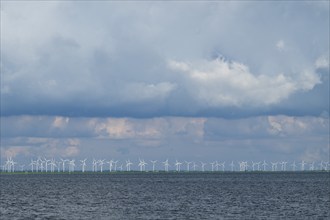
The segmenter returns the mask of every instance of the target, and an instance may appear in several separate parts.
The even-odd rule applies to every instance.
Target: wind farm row
[[[167,159],[163,161],[152,160],[146,161],[144,159],[140,159],[134,163],[129,160],[122,161],[116,160],[94,159],[88,162],[86,158],[82,160],[68,159],[59,158],[59,159],[39,157],[36,159],[31,159],[31,162],[27,165],[16,162],[12,157],[8,157],[7,159],[1,167],[1,172],[43,172],[47,173],[62,172],[126,172],[134,171],[147,172],[157,172],[161,171],[168,172],[243,172],[251,171],[256,172],[265,172],[308,171],[330,171],[330,166],[329,161],[311,162],[307,162],[303,161],[299,162],[294,161],[291,163],[284,161],[266,162],[265,160],[256,162],[252,161],[240,161],[236,162],[232,161],[226,166],[226,162],[221,162],[215,161],[211,162],[179,161],[171,162]]]

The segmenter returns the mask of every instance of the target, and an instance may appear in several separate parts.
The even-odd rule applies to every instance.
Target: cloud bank
[[[83,117],[150,117],[173,116],[223,117],[227,118],[244,117],[272,114],[317,116],[323,114],[329,115],[329,18],[328,1],[323,4],[307,2],[98,2],[59,2],[3,2],[1,9],[2,28],[1,101],[1,112],[3,116],[20,115],[53,115]],[[58,120],[58,126],[64,124]]]
[[[283,116],[261,116],[243,119],[230,120],[221,118],[171,117],[164,117],[148,119],[120,118],[69,118],[54,116],[16,116],[6,117],[1,120],[1,126],[7,128],[2,131],[1,157],[11,156],[24,159],[32,157],[45,156],[50,157],[83,158],[87,157],[114,158],[124,160],[128,158],[135,159],[141,157],[153,159],[164,159],[168,157],[172,160],[176,159],[209,160],[247,160],[275,159],[282,160],[293,159],[298,160],[302,159],[310,161],[315,160],[327,160],[328,155],[329,131],[329,118],[313,117],[292,117],[281,115]]]

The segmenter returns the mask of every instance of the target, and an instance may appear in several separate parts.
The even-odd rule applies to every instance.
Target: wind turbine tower
[[[155,165],[157,161],[158,160],[151,160],[152,166],[152,171],[155,172]]]
[[[167,172],[169,171],[169,165],[170,167],[169,162],[167,158],[164,162],[162,162],[164,165],[164,171]]]
[[[145,165],[147,165],[147,163],[143,160],[139,159],[139,164],[138,165],[140,168],[141,173],[143,171],[145,171]]]
[[[201,162],[201,169],[203,173],[205,171],[205,167],[206,163]]]
[[[176,160],[175,167],[176,165],[176,171],[179,172],[180,172],[181,165],[182,163]]]
[[[213,173],[214,169],[215,162],[211,162],[210,165],[211,163],[211,170]]]
[[[301,171],[304,171],[306,169],[304,168],[306,163],[304,162],[306,161],[303,161],[299,164],[301,164]]]
[[[263,171],[266,171],[267,167],[268,164],[267,164],[265,160],[264,160],[262,165],[263,167]]]
[[[107,162],[109,165],[109,172],[112,172],[113,160],[111,160]],[[130,170],[130,167],[129,168]]]
[[[310,169],[308,170],[313,171],[314,171],[314,160],[310,165]]]
[[[192,162],[185,161],[185,162],[187,166],[187,172],[191,171],[190,170],[190,165]]]
[[[194,161],[193,163],[193,170],[196,171],[196,169],[198,166]]]
[[[82,167],[82,172],[85,172],[86,162],[87,158],[83,159],[85,160],[80,160]]]
[[[223,173],[225,170],[225,162],[223,162],[219,164],[222,168]]]
[[[292,171],[296,171],[296,167],[297,167],[295,160],[291,165],[292,167]]]
[[[98,162],[100,167],[100,171],[103,172],[103,170],[104,160],[99,160]]]
[[[234,161],[232,161],[230,165],[231,168],[231,172],[234,172]]]
[[[126,163],[126,170],[129,172],[131,170],[131,166],[133,163],[129,160],[127,160]]]

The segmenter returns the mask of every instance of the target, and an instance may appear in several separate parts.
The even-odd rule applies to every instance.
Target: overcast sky
[[[177,159],[213,161],[252,160],[303,160],[310,161],[329,160],[329,1],[218,1],[129,1],[125,2],[109,1],[90,2],[86,1],[19,1],[13,2],[1,2],[1,158],[11,156],[20,159],[42,156],[51,157],[117,159]]]

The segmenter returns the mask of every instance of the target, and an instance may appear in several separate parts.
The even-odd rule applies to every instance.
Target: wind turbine
[[[141,173],[143,171],[145,171],[145,165],[147,165],[147,163],[143,160],[139,159],[139,164],[138,165],[140,168]]]
[[[239,167],[239,169],[240,171],[244,171],[244,162],[238,162],[239,164],[240,169]]]
[[[40,160],[40,171],[43,172],[44,170],[44,164],[46,162],[41,159]]]
[[[224,173],[225,169],[225,162],[221,163],[220,164],[221,168],[222,166],[222,170]]]
[[[272,167],[272,171],[277,171],[277,168],[278,162],[271,162]]]
[[[14,162],[14,161],[11,156],[9,160],[10,168],[11,172],[15,172],[15,164],[17,164],[17,162]]]
[[[319,169],[322,170],[323,170],[323,161],[321,161],[319,165]]]
[[[266,171],[267,167],[268,164],[267,164],[265,160],[264,160],[262,165],[263,167],[263,171]]]
[[[296,169],[297,165],[296,165],[295,161],[291,164],[292,168],[292,171],[296,171]]]
[[[131,167],[132,164],[134,164],[129,161],[131,160],[127,160],[126,163],[127,172],[128,171],[130,171]]]
[[[155,171],[155,165],[157,161],[158,160],[151,160],[152,165],[152,169],[154,173]]]
[[[255,171],[255,167],[257,164],[257,163],[252,161],[252,171]]]
[[[99,160],[98,163],[100,167],[100,171],[103,172],[103,170],[104,160]]]
[[[61,162],[59,160],[57,163],[57,171],[60,172],[61,164]]]
[[[85,172],[86,162],[87,158],[83,159],[85,160],[80,160],[82,168],[82,172]]]
[[[306,169],[304,168],[306,163],[307,162],[303,161],[299,164],[301,164],[301,171],[304,171]]]
[[[281,169],[282,171],[286,171],[286,166],[287,162],[286,161],[282,161],[281,164]]]
[[[56,162],[54,158],[52,158],[51,162],[50,160],[51,172],[54,172],[54,168],[56,167]]]
[[[111,160],[106,163],[109,163],[109,172],[112,172],[113,160]]]
[[[123,169],[123,164],[120,164],[119,169],[121,172]]]
[[[12,172],[12,161],[11,157],[7,157],[7,158],[5,166],[7,167],[7,172]]]
[[[201,168],[203,172],[205,171],[205,167],[206,163],[200,162],[201,164]]]
[[[75,162],[75,160],[73,159],[71,160],[69,160],[69,172],[74,172]]]
[[[193,163],[193,170],[196,171],[196,169],[198,166],[194,161]]]
[[[310,165],[310,171],[314,171],[314,160]]]
[[[48,171],[48,162],[51,162],[51,160],[49,160],[45,158],[44,157],[45,166],[45,170],[46,174]]]
[[[257,166],[257,171],[260,171],[260,166],[261,162],[259,161],[260,162],[256,162]]]
[[[176,171],[179,172],[180,172],[180,168],[182,163],[176,160],[175,167],[176,165]]]
[[[96,172],[97,166],[97,160],[96,162],[95,158],[93,158],[92,165],[92,171],[95,172]]]
[[[164,165],[164,171],[167,172],[169,171],[169,166],[170,166],[167,158],[164,162],[162,162]]]
[[[211,170],[213,173],[214,169],[215,162],[211,162],[210,165],[211,163]]]
[[[31,167],[31,172],[35,171],[34,170],[33,168],[34,168],[35,163],[36,162],[31,159],[31,163],[29,164]]]
[[[68,161],[68,160],[60,158],[60,159],[62,163],[62,172],[65,172],[65,162]]]
[[[192,162],[185,161],[185,162],[187,166],[187,172],[190,172],[190,165]]]
[[[117,169],[117,164],[119,161],[118,160],[113,162],[114,164],[114,170],[116,173]]]
[[[43,170],[43,162],[41,158],[39,156],[37,159],[37,173],[40,169],[41,173]]]
[[[246,161],[244,162],[243,160],[242,162],[238,162],[240,167],[240,171],[247,171],[248,165]]]
[[[215,165],[214,166],[216,171],[219,171],[219,166],[221,165],[217,162],[219,161],[215,161]]]
[[[231,168],[231,172],[234,172],[234,161],[232,161],[230,165]]]
[[[37,173],[39,170],[40,160],[39,156],[35,162],[35,169]]]
[[[248,168],[249,166],[247,161],[243,162],[244,164],[244,171],[248,171]]]

